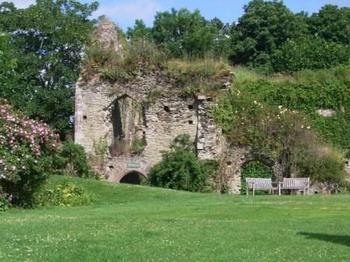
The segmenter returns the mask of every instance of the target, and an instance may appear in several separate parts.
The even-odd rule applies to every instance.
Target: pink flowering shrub
[[[57,152],[58,142],[58,137],[55,133],[51,131],[47,124],[29,118],[17,112],[8,104],[6,100],[0,99],[0,189],[9,196],[12,204],[31,205],[32,195],[38,187],[47,177],[51,173],[53,154]]]

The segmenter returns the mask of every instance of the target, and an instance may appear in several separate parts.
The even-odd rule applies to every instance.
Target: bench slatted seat
[[[306,193],[309,194],[310,184],[310,178],[306,177],[308,178],[283,178],[283,182],[280,184],[279,193],[280,194],[281,194],[281,190],[285,189],[288,190],[298,190],[303,191],[304,196]]]
[[[246,192],[248,196],[249,194],[249,189],[252,189],[253,193],[253,197],[255,194],[255,190],[259,190],[270,191],[271,194],[272,190],[277,189],[273,187],[272,180],[271,178],[246,178],[246,182],[247,188]]]

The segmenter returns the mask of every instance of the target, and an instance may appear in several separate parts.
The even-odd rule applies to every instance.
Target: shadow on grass
[[[332,242],[332,243],[344,245],[350,247],[350,236],[344,235],[334,235],[318,233],[299,232],[298,235],[306,236],[304,237],[307,239],[315,239],[323,241]]]

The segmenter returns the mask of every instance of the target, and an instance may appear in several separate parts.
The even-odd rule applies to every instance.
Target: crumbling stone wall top
[[[120,51],[122,47],[120,43],[117,29],[113,22],[112,22],[107,18],[103,15],[100,19],[99,23],[95,30],[94,35],[94,39],[99,42],[100,47],[105,50],[112,50],[116,52]]]

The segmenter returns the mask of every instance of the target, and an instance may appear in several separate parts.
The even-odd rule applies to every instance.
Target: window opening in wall
[[[188,122],[191,126],[193,124],[193,120],[189,120]]]
[[[110,147],[110,152],[112,156],[118,156],[124,154],[126,150],[126,145],[123,139],[124,139],[124,135],[121,110],[120,105],[120,103],[118,99],[113,102],[113,103],[111,111],[111,119],[113,134],[113,138],[112,143]]]
[[[113,133],[114,139],[122,139],[123,137],[123,129],[121,115],[120,106],[118,102],[118,100],[116,100],[113,105],[112,109],[111,120],[113,128]]]
[[[164,110],[169,113],[170,112],[170,108],[168,106],[164,106]]]
[[[87,118],[86,114],[85,116],[84,114],[83,119],[86,120]]]
[[[193,105],[188,105],[188,109],[191,110],[193,110]]]

